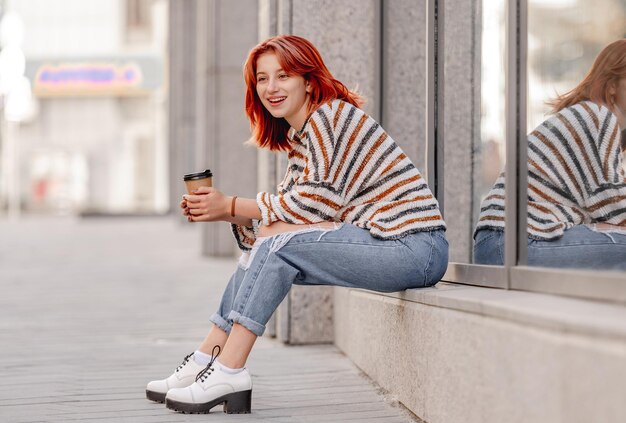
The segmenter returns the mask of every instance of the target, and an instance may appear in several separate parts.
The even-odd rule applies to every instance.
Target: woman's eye
[[[288,78],[288,75],[286,74],[280,74],[279,77],[279,79],[283,79],[283,80]]]
[[[258,77],[257,80],[257,82],[263,82],[268,78],[264,77]]]

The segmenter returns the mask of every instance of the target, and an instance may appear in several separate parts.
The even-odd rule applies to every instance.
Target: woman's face
[[[276,118],[285,118],[292,128],[297,130],[301,130],[308,115],[309,96],[310,88],[308,84],[302,76],[298,75],[289,74],[282,69],[277,57],[274,53],[269,52],[261,55],[257,60],[256,89],[258,95],[264,107]]]
[[[620,127],[623,129],[625,128],[626,120],[626,78],[620,78],[617,83],[611,91],[611,93],[613,96],[613,101],[615,103],[611,105],[614,112],[618,118]]]

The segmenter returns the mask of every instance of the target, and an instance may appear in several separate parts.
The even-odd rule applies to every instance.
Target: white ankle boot
[[[227,373],[221,369],[220,364],[212,362],[198,375],[196,382],[185,388],[171,389],[167,392],[165,404],[167,408],[184,413],[207,413],[216,405],[224,403],[224,412],[230,414],[251,413],[251,403],[252,383],[250,375],[246,368],[235,374]]]
[[[193,358],[193,352],[185,357],[182,363],[177,368],[174,373],[167,378],[162,380],[151,381],[147,384],[146,393],[146,397],[150,400],[162,403],[165,401],[166,394],[170,389],[186,387],[194,383],[198,373],[202,371],[205,367],[196,363]]]

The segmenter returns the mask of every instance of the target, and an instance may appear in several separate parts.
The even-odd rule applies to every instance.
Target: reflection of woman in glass
[[[551,267],[571,267],[626,270],[626,183],[621,157],[626,147],[621,129],[626,128],[626,40],[622,39],[606,46],[598,56],[586,77],[574,89],[551,102],[554,114],[528,135],[528,263],[532,265]],[[476,229],[474,254],[475,262],[481,264],[503,264],[504,240],[504,175],[501,175],[482,204],[479,222]]]
[[[226,412],[250,412],[251,378],[244,365],[257,337],[263,334],[266,323],[293,285],[335,285],[389,292],[433,285],[442,277],[447,267],[448,245],[444,235],[445,226],[436,201],[420,173],[382,127],[358,107],[363,100],[331,75],[315,47],[305,39],[295,36],[278,36],[261,43],[251,51],[244,68],[246,86],[246,108],[258,147],[287,152],[289,163],[285,178],[279,186],[277,195],[262,192],[254,199],[228,197],[215,188],[201,188],[192,195],[185,195],[181,207],[190,221],[228,221],[244,254],[230,280],[217,311],[209,320],[214,324],[196,352],[186,357],[175,373],[166,379],[150,382],[147,387],[148,399],[165,402],[167,407],[178,411],[207,413],[214,406],[223,403]],[[257,222],[263,223],[257,232]]]

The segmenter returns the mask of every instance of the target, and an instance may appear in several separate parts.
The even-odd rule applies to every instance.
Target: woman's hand
[[[187,201],[184,199],[183,199],[180,204],[180,207],[182,210],[183,215],[187,217],[189,216],[189,209],[187,205]]]
[[[201,187],[192,194],[184,195],[181,204],[181,208],[183,208],[183,214],[187,217],[190,222],[227,220],[230,215],[230,199],[217,189],[212,187]]]

